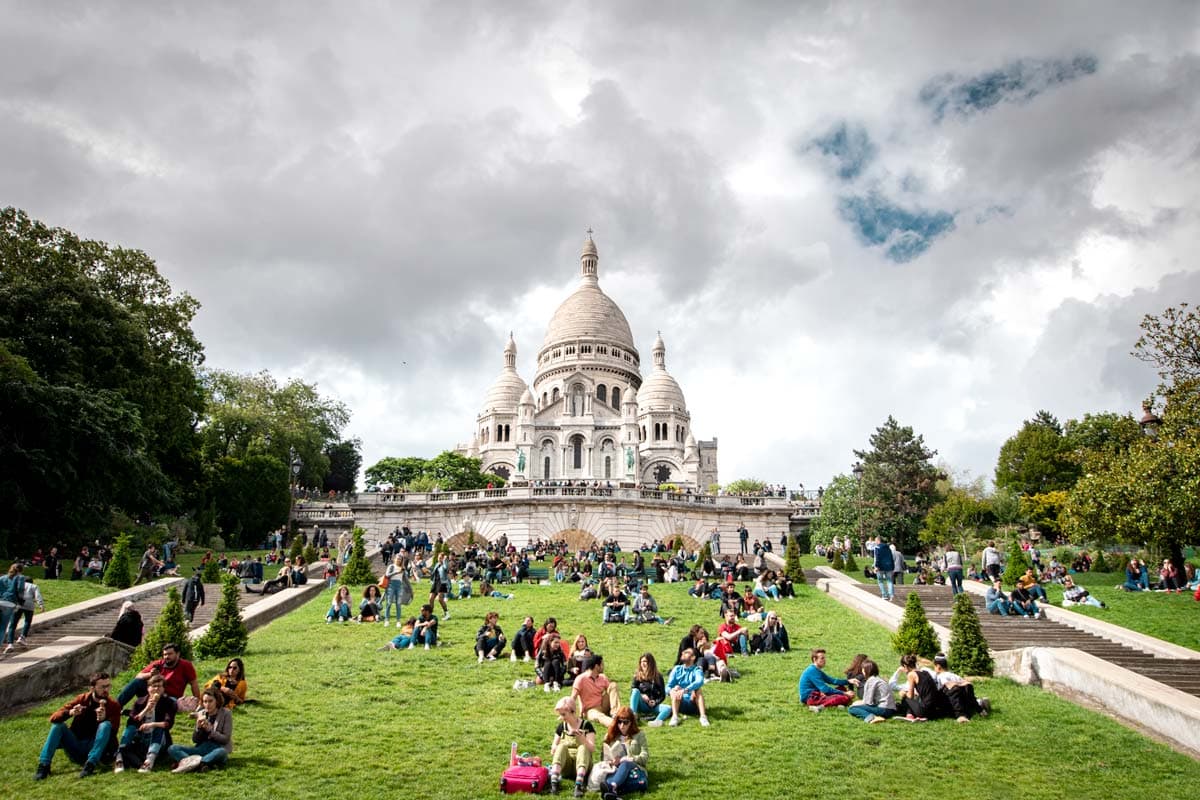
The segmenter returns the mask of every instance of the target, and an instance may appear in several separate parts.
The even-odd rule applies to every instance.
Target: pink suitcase
[[[505,793],[542,793],[547,790],[549,783],[549,772],[546,767],[533,765],[517,765],[506,768],[500,780],[500,790]]]

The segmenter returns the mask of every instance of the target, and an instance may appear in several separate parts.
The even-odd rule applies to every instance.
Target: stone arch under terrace
[[[562,540],[566,542],[570,552],[576,552],[589,549],[598,542],[595,536],[584,530],[575,528],[562,530],[552,536],[552,541],[556,542]]]

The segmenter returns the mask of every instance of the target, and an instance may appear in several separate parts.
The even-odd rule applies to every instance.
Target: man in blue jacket
[[[895,565],[892,549],[881,537],[877,537],[874,552],[874,568],[882,599],[891,601],[894,593],[893,572]]]
[[[679,726],[679,713],[681,709],[687,713],[698,713],[700,726],[708,727],[709,723],[706,713],[706,706],[702,693],[702,688],[705,682],[704,669],[696,663],[696,651],[690,647],[684,649],[680,655],[680,663],[673,667],[668,676],[666,684],[667,698],[670,704],[669,711],[663,703],[657,719],[648,723],[652,727],[661,727],[669,714],[670,718],[669,726]]]
[[[799,699],[814,712],[819,712],[826,706],[849,705],[854,699],[854,690],[846,679],[831,677],[823,671],[826,661],[826,652],[823,648],[812,649],[810,656],[812,663],[803,671],[798,685]]]

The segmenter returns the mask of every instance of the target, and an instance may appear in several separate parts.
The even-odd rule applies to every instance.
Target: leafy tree
[[[205,632],[195,643],[195,651],[199,657],[227,659],[244,653],[249,641],[249,633],[241,613],[239,602],[241,591],[241,583],[235,575],[226,574],[221,577],[222,587],[222,595],[212,619]]]
[[[1157,369],[1164,386],[1177,385],[1200,382],[1200,313],[1186,302],[1166,310],[1160,315],[1146,315],[1141,324],[1142,334],[1136,342],[1132,353],[1136,358],[1152,365]]]
[[[1069,493],[1058,489],[1057,491],[1043,492],[1021,498],[1020,505],[1024,518],[1032,525],[1044,533],[1050,534],[1050,538],[1056,537],[1061,530],[1061,515]]]
[[[978,676],[991,676],[994,671],[994,663],[975,608],[970,593],[962,592],[955,597],[950,624],[950,646],[947,656],[950,670],[961,675]]]
[[[353,545],[351,557],[342,573],[342,582],[347,585],[354,586],[373,584],[377,581],[365,553],[364,530],[356,526],[353,531]]]
[[[854,453],[863,463],[862,489],[864,505],[870,510],[863,522],[869,533],[883,535],[904,551],[910,552],[916,548],[919,528],[927,512],[937,501],[936,482],[944,476],[930,461],[937,452],[925,446],[923,437],[915,434],[911,427],[901,426],[891,415],[870,438],[871,449]]]
[[[222,573],[218,560],[214,557],[204,564],[201,574],[202,583],[211,584],[221,583]]]
[[[1100,413],[1096,414],[1086,413],[1081,420],[1068,420],[1064,429],[1064,437],[1068,448],[1080,464],[1088,452],[1125,452],[1135,442],[1139,440],[1142,434],[1137,421],[1130,414]]]
[[[1080,468],[1071,451],[1070,442],[1063,436],[1063,428],[1054,416],[1044,410],[1038,412],[1033,420],[1026,420],[1019,432],[1005,442],[1001,449],[995,473],[996,487],[1008,488],[1022,495],[1030,495],[1050,491],[1071,489],[1080,474]]]
[[[981,495],[976,487],[952,486],[946,493],[942,500],[931,508],[923,521],[919,536],[923,544],[940,546],[953,545],[967,552],[966,537],[977,533],[993,517],[990,505]]]
[[[788,538],[788,543],[785,552],[785,561],[784,574],[795,584],[805,584],[807,581],[801,561],[801,550],[797,537],[793,536]]]
[[[169,586],[167,602],[155,623],[131,657],[131,666],[138,672],[149,663],[160,657],[163,646],[172,642],[178,646],[182,657],[188,660],[193,660],[193,649],[179,591],[176,586]]]
[[[1020,501],[1020,494],[1012,489],[1000,487],[996,489],[988,500],[992,521],[995,525],[1002,526],[1013,525],[1021,520]]]
[[[262,541],[267,533],[286,523],[292,499],[288,489],[289,472],[284,463],[270,455],[250,455],[245,458],[221,457],[211,468],[210,482],[212,499],[216,506],[217,520],[230,547],[253,544]]]
[[[1021,548],[1020,541],[1015,531],[1010,538],[1006,556],[1007,562],[1002,577],[1004,583],[1010,586],[1015,585],[1016,581],[1024,575],[1026,570],[1031,567],[1032,563],[1027,553]]]
[[[381,485],[391,485],[395,487],[406,487],[415,479],[424,474],[427,460],[422,458],[414,457],[397,458],[393,457],[385,457],[372,466],[367,468],[365,472],[366,482],[369,487],[377,487]]]
[[[467,457],[452,451],[445,451],[427,462],[423,475],[433,478],[442,491],[458,491],[485,488],[489,482],[496,486],[503,486],[505,482],[502,477],[489,473],[481,473],[481,459]]]
[[[133,582],[131,556],[132,540],[128,534],[121,534],[115,540],[111,557],[102,579],[104,585],[119,589],[129,588]]]
[[[845,475],[837,475],[830,482],[824,492],[819,513],[812,521],[810,528],[812,542],[827,545],[832,543],[833,538],[858,538],[860,501],[858,483],[853,477]]]
[[[328,444],[325,451],[330,467],[322,486],[324,492],[352,492],[356,490],[358,472],[362,464],[361,448],[362,444],[359,438]]]
[[[726,487],[726,493],[732,495],[754,495],[762,493],[765,489],[766,485],[763,481],[752,478],[745,478],[731,481]]]
[[[914,591],[908,594],[904,615],[897,631],[892,637],[893,650],[900,655],[914,653],[930,660],[941,650],[936,632],[926,616],[919,594]]]

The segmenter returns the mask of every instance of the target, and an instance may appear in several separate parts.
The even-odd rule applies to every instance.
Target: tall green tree
[[[352,492],[356,490],[358,472],[362,465],[361,440],[356,438],[327,445],[325,453],[329,461],[330,468],[322,486],[324,492]]]
[[[968,537],[974,536],[994,519],[990,505],[978,487],[951,486],[942,499],[930,509],[923,521],[919,534],[921,543],[940,546],[953,545],[968,554],[966,541]]]
[[[859,484],[853,477],[845,475],[836,475],[824,490],[819,514],[811,521],[811,543],[829,545],[835,536],[839,538],[851,537],[855,539],[859,539],[859,515],[860,507]]]
[[[383,485],[388,485],[398,488],[406,487],[414,480],[423,474],[427,463],[426,459],[415,457],[386,457],[366,469],[365,476],[368,487],[377,487]]]
[[[918,541],[918,531],[927,512],[938,501],[936,483],[944,476],[930,461],[937,452],[926,447],[923,436],[914,433],[911,427],[900,425],[891,415],[870,438],[870,450],[854,451],[863,464],[862,488],[865,506],[870,510],[865,522],[868,532],[885,536],[903,550],[912,552]]]
[[[233,548],[254,545],[264,540],[267,533],[286,523],[292,499],[288,488],[289,470],[281,461],[269,455],[252,455],[242,459],[227,457],[219,459],[211,468],[211,481],[212,500],[216,508],[217,520],[227,547]]]
[[[1045,410],[1038,412],[1032,420],[1026,420],[1018,433],[1006,441],[1001,449],[995,473],[996,487],[1008,488],[1022,495],[1031,495],[1041,492],[1070,489],[1079,476],[1080,468],[1058,420]]]

